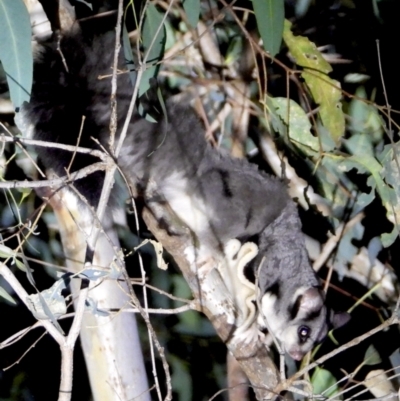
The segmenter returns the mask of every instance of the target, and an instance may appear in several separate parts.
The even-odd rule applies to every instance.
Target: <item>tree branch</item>
[[[149,229],[171,255],[181,270],[201,310],[211,322],[220,338],[225,342],[229,350],[239,363],[249,379],[256,394],[258,400],[274,398],[272,391],[278,384],[279,373],[265,346],[261,343],[245,345],[231,341],[235,327],[230,323],[235,321],[235,311],[231,297],[216,268],[200,279],[188,258],[189,252],[193,247],[192,236],[187,228],[168,226],[173,229],[178,228],[182,235],[171,235],[164,229],[160,227],[154,215],[148,208],[143,211],[143,217]],[[162,213],[163,221],[174,221],[166,206],[157,206],[157,217]]]

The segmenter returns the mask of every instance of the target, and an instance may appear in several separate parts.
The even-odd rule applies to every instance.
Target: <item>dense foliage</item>
[[[390,316],[398,298],[400,193],[399,136],[400,87],[394,49],[400,8],[396,0],[343,0],[327,1],[293,0],[215,1],[186,0],[181,3],[160,1],[150,2],[144,13],[143,4],[125,8],[125,29],[122,37],[126,58],[133,63],[132,82],[140,79],[139,96],[146,92],[156,75],[163,95],[182,93],[198,99],[196,106],[208,126],[207,137],[214,146],[226,147],[235,157],[247,157],[266,171],[288,179],[290,196],[297,198],[311,258],[326,286],[328,302],[334,309],[351,311],[352,321],[315,350],[307,363],[377,326]],[[33,190],[4,188],[0,196],[1,256],[26,288],[34,292],[31,274],[39,291],[50,287],[65,264],[59,233],[51,210]],[[181,314],[158,315],[151,320],[160,341],[165,347],[172,374],[172,386],[177,400],[206,400],[226,385],[225,347],[214,334],[211,324],[196,311],[188,311]],[[35,322],[4,279],[0,277],[1,314],[0,363],[0,400],[26,400],[55,398],[58,388],[58,352],[53,341],[35,330],[12,346],[2,349],[7,338]],[[396,371],[400,365],[398,326],[370,335],[360,344],[343,351],[309,374],[315,393],[328,397],[366,399],[382,396],[398,390]],[[26,99],[7,81],[4,43],[11,44],[10,37],[3,42],[0,35],[0,56],[4,69],[0,71],[0,130],[5,137],[20,134],[14,123],[14,110]],[[179,271],[171,266],[167,272],[157,269],[151,247],[141,247],[148,283],[179,298],[190,299],[190,292]],[[21,145],[3,142],[0,162],[2,182],[19,181],[38,176],[38,172]],[[118,229],[130,277],[139,277],[137,255],[130,255],[140,241],[134,233],[134,216],[127,214],[127,225],[121,224]],[[75,370],[73,399],[88,400],[90,392],[78,349]],[[149,307],[172,309],[183,304],[154,291],[150,293]],[[30,68],[29,51],[17,46],[16,58],[10,62]],[[153,64],[143,74],[135,68],[140,60]],[[378,375],[384,385],[371,387],[371,371]],[[287,361],[289,375],[297,369],[293,361]],[[84,16],[93,13],[80,3]],[[9,35],[16,33],[16,26],[10,26]],[[143,340],[144,356],[149,351]],[[151,233],[144,231],[141,237],[150,237]],[[68,321],[61,321],[61,327],[68,327]],[[36,366],[38,358],[42,361],[40,370]],[[146,328],[141,324],[143,338]]]

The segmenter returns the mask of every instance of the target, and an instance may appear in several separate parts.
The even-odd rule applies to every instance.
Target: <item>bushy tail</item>
[[[103,31],[109,28],[109,24],[100,25],[96,22],[95,26],[89,23],[74,24],[69,33],[63,35],[58,47],[56,40],[38,46],[34,66],[34,80],[30,104],[25,105],[22,111],[23,119],[30,128],[30,134],[34,139],[95,149],[99,147],[92,138],[98,139],[107,149],[111,111],[110,105],[112,65],[115,43],[114,31]],[[46,147],[36,147],[39,158],[46,168],[54,170],[57,175],[66,176],[69,165],[69,172],[73,172],[100,160],[92,156]],[[85,178],[75,182],[74,186],[83,194],[92,205],[96,205],[100,195],[103,178],[103,172],[96,172]],[[118,77],[119,95],[118,112],[121,127],[123,116],[125,116],[132,90],[128,75],[124,74]],[[120,56],[120,67],[124,68],[123,58]]]

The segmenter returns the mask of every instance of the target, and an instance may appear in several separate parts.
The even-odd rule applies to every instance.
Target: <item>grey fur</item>
[[[153,124],[135,115],[130,124],[127,138],[118,161],[122,169],[150,207],[153,203],[167,202],[178,216],[193,232],[201,256],[223,259],[225,245],[232,239],[256,242],[260,251],[251,265],[258,279],[263,312],[272,331],[283,343],[284,349],[297,360],[310,350],[315,342],[321,340],[328,330],[327,313],[317,277],[309,264],[296,206],[289,197],[282,182],[261,172],[253,165],[244,160],[235,159],[214,149],[205,141],[203,126],[190,107],[168,101],[168,118],[163,117],[160,122]],[[111,85],[109,80],[98,80],[98,76],[110,73],[114,35],[109,33],[86,37],[84,31],[62,38],[61,47],[69,69],[67,73],[54,44],[43,48],[35,66],[35,80],[31,103],[24,108],[24,114],[34,128],[33,133],[35,138],[76,145],[82,115],[87,115],[81,145],[94,147],[91,136],[98,137],[105,147],[109,130]],[[68,153],[41,148],[39,155],[47,166],[62,176],[72,157]],[[122,127],[131,95],[131,89],[128,77],[126,73],[118,78],[118,126]],[[78,186],[92,203],[96,204],[102,178],[97,176],[85,180]],[[75,156],[74,170],[92,162],[87,157]],[[157,196],[148,195],[149,184],[157,188]],[[263,319],[258,320],[263,327]]]
[[[244,160],[235,159],[212,148],[205,140],[203,127],[191,108],[169,102],[167,123],[165,117],[158,125],[142,121],[133,127],[135,133],[126,139],[119,163],[123,170],[133,182],[137,182],[141,188],[146,188],[149,181],[155,182],[160,196],[170,203],[172,197],[186,196],[193,200],[193,207],[196,207],[196,200],[201,201],[205,208],[199,212],[206,214],[207,226],[196,226],[190,222],[193,216],[186,216],[176,209],[176,212],[188,226],[194,230],[201,244],[220,249],[229,239],[238,238],[244,240],[262,232],[264,228],[278,217],[283,208],[290,200],[282,183],[276,178],[260,173],[258,169]],[[175,189],[175,183],[170,182],[170,177],[179,178],[179,185]]]

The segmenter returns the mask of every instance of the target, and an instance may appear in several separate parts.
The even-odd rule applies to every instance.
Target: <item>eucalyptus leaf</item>
[[[183,0],[182,3],[183,7],[188,19],[188,21],[194,29],[197,25],[199,20],[200,12],[200,0]]]
[[[189,299],[193,296],[192,295],[190,288],[184,278],[180,275],[173,275],[172,277],[173,291],[173,295],[176,297],[184,299]]]
[[[399,230],[395,223],[400,216],[399,193],[398,177],[397,179],[398,171],[395,159],[391,160],[390,152],[388,153],[386,148],[380,158],[384,166],[374,157],[366,153],[363,154],[357,150],[357,154],[349,157],[336,157],[340,163],[339,167],[341,171],[349,171],[355,168],[359,173],[368,174],[367,185],[372,188],[370,194],[363,194],[359,197],[367,205],[366,201],[372,201],[375,190],[380,197],[383,205],[386,209],[388,220],[394,223],[395,227],[391,233],[382,234],[381,239],[384,247],[390,246],[397,237]],[[394,169],[390,170],[392,161]],[[393,176],[390,175],[393,171]],[[391,186],[387,185],[388,182]]]
[[[357,222],[344,233],[340,240],[337,251],[335,261],[335,268],[340,276],[341,280],[346,274],[347,270],[347,266],[353,262],[354,258],[359,252],[359,248],[353,245],[354,240],[361,240],[363,236],[364,232],[364,227],[361,222]]]
[[[111,272],[105,269],[101,269],[92,267],[88,267],[79,273],[79,277],[85,278],[92,281],[95,281],[101,278],[108,277],[110,273]]]
[[[17,268],[26,273],[27,273],[28,269],[24,264],[24,263],[19,260],[20,259],[15,258],[14,261],[17,267]]]
[[[347,140],[343,140],[343,142],[351,154],[356,155],[366,155],[374,157],[374,151],[373,146],[368,136],[363,134],[354,134]]]
[[[93,11],[93,5],[88,2],[84,0],[76,0],[76,1],[86,5],[89,9]]]
[[[392,383],[393,377],[389,377],[388,372],[382,369],[376,369],[368,372],[365,378],[364,383],[365,387],[371,392],[374,398],[378,400],[384,398],[391,401],[397,401],[398,399],[397,393],[398,389],[394,385],[394,383]]]
[[[323,57],[321,53],[317,48],[316,45],[307,38],[303,36],[294,36],[291,30],[292,23],[285,19],[283,37],[284,42],[288,46],[290,53],[295,60],[296,64],[302,67],[307,68],[327,74],[332,71],[332,67],[330,65]]]
[[[163,21],[163,14],[157,10],[153,3],[148,3],[145,16],[142,32],[142,36],[144,52],[144,60],[147,65],[140,82],[139,91],[139,97],[150,89],[150,79],[157,76],[160,66],[158,63],[162,58],[164,51],[166,36],[165,27]]]
[[[372,187],[376,187],[377,190],[384,204],[390,203],[391,199],[391,192],[388,187],[383,180],[381,174],[382,170],[382,166],[375,157],[373,157],[367,154],[360,154],[358,155],[354,155],[344,159],[342,165],[343,163],[343,168],[347,168],[347,172],[352,168],[356,168],[359,172],[364,173],[368,173],[372,176],[367,180],[367,184]]]
[[[0,244],[0,257],[3,258],[7,258],[14,257],[15,255],[15,251],[8,247],[2,244]]]
[[[319,115],[325,128],[329,131],[333,140],[337,143],[343,135],[345,130],[345,121],[344,114],[342,110],[341,98],[342,96],[339,82],[330,78],[324,74],[316,71],[310,72],[304,70],[302,75],[316,103],[320,106],[319,111]]]
[[[90,266],[87,267],[79,273],[78,277],[93,281],[95,281],[101,278],[105,278],[106,277],[111,280],[118,280],[121,276],[121,270],[118,265],[118,263],[114,260],[108,268],[102,268]]]
[[[4,299],[12,304],[16,305],[17,304],[15,300],[13,298],[4,288],[0,286],[0,297],[4,298]]]
[[[371,266],[373,266],[379,253],[382,249],[382,243],[379,237],[375,237],[370,240],[370,241],[367,248],[369,260],[371,264]]]
[[[15,258],[15,263],[16,263],[18,268],[19,268],[25,272],[28,280],[32,286],[36,289],[36,284],[32,272],[33,274],[34,270],[30,268],[29,263],[25,256],[23,252],[22,252],[18,255],[22,258],[23,262],[23,263],[19,261],[19,260]]]
[[[399,236],[400,235],[399,230],[399,228],[395,226],[392,231],[393,232],[388,233],[384,233],[380,236],[382,243],[382,244],[385,248],[391,246]]]
[[[271,55],[273,57],[279,52],[282,40],[284,24],[284,0],[252,0],[258,30],[263,42],[264,47]]]
[[[312,135],[310,122],[304,110],[293,100],[281,97],[271,98],[271,102],[275,107],[276,112],[286,125],[288,128],[288,133],[290,141],[307,154],[313,156],[318,152],[319,146],[318,139]]]
[[[382,236],[382,240],[385,247],[393,243],[399,233],[398,223],[400,219],[400,141],[395,144],[386,145],[378,158],[382,164],[381,176],[389,186],[386,187],[388,195],[382,199],[383,203],[387,210],[387,217],[394,225],[393,232]]]
[[[344,113],[342,112],[340,83],[330,78],[327,74],[332,71],[332,68],[324,58],[314,43],[307,38],[302,36],[294,36],[291,30],[291,23],[285,20],[283,38],[290,51],[291,54],[295,60],[296,64],[304,68],[303,74],[301,74],[315,101],[319,106],[319,115],[324,126],[328,131],[333,139],[337,144],[344,133],[345,127]]]
[[[284,138],[287,134],[287,129],[285,125],[277,112],[277,111],[271,97],[267,96],[265,100],[265,107],[267,108],[269,117],[269,121],[262,118],[259,120],[263,123],[269,132],[271,129],[270,125],[272,125],[273,130],[277,133],[278,133]]]
[[[304,16],[307,12],[309,8],[312,1],[313,0],[297,0],[297,2],[295,4],[295,13],[297,18],[300,18]]]
[[[51,309],[47,302],[42,293],[38,293],[38,298],[40,302],[42,309],[46,316],[52,323],[61,334],[65,335],[65,334],[58,322],[56,317],[53,313],[53,311],[57,313],[57,315],[62,315],[66,313],[66,307],[64,298],[62,296],[58,297],[57,302],[54,302],[53,298],[51,305]],[[62,300],[59,299],[62,298]]]
[[[375,347],[371,344],[366,351],[364,358],[364,364],[367,365],[374,365],[378,364],[382,362],[382,360],[378,352]]]
[[[330,204],[333,213],[333,217],[342,220],[343,216],[347,207],[352,191],[356,189],[355,185],[350,181],[346,175],[342,165],[342,158],[335,157],[331,156],[332,157],[324,157],[315,173],[318,179],[322,189],[323,195]]]
[[[19,191],[22,195],[21,194],[21,198],[19,202],[19,206],[21,206],[21,205],[28,196],[32,193],[32,189],[30,188],[20,188]]]
[[[211,337],[215,336],[215,330],[210,322],[195,311],[190,310],[185,312],[178,315],[179,319],[179,323],[174,326],[174,331],[180,334],[186,335],[206,337]]]
[[[60,333],[65,334],[56,319],[65,314],[67,309],[65,300],[61,293],[65,286],[64,280],[61,278],[54,283],[50,288],[36,294],[30,295],[27,299],[28,307],[37,320],[50,320]]]
[[[367,95],[364,87],[358,87],[354,97],[350,102],[348,110],[349,118],[349,128],[351,132],[361,134],[372,143],[376,143],[382,139],[384,132],[384,124],[381,117],[378,112],[377,108],[367,102]]]
[[[228,49],[226,53],[225,61],[226,65],[230,65],[233,63],[237,62],[237,61],[241,56],[243,52],[243,41],[247,40],[247,39],[240,36],[234,36],[230,41]]]
[[[59,279],[49,288],[41,292],[29,296],[30,307],[29,308],[34,315],[37,319],[54,320],[59,317],[66,313],[66,305],[64,297],[61,295],[61,291],[65,288],[64,279]]]
[[[172,369],[171,382],[172,380],[172,387],[177,394],[180,401],[190,401],[193,399],[192,388],[192,378],[191,378],[189,366],[187,361],[184,361],[171,354],[170,353],[168,361]]]
[[[135,87],[137,79],[137,72],[135,68],[135,63],[133,54],[130,41],[128,32],[125,23],[123,26],[122,41],[125,60],[125,63],[129,72],[130,82],[131,80],[132,86],[133,87]]]
[[[311,381],[313,388],[313,392],[316,396],[320,394],[327,398],[331,397],[339,392],[339,387],[336,378],[329,371],[319,367],[317,367],[314,372],[312,376]],[[335,399],[339,399],[336,396]]]
[[[214,331],[211,324],[209,324],[209,321],[205,319],[195,311],[190,310],[183,313],[177,315],[179,322],[174,328],[175,331],[182,334],[187,334],[192,335],[196,332],[196,335],[206,336],[213,335]],[[186,299],[191,299],[192,295],[191,291],[187,283],[181,275],[172,275],[173,295],[179,298]],[[174,307],[181,306],[182,302],[174,301]]]
[[[335,142],[332,138],[328,130],[318,121],[317,122],[317,131],[320,142],[321,142],[321,146],[324,152],[329,152],[333,151],[336,147],[336,143]]]
[[[85,305],[86,310],[93,314],[93,315],[101,317],[105,317],[110,316],[110,313],[109,312],[98,308],[98,302],[94,300],[90,297],[89,296],[86,300]]]
[[[354,83],[352,84],[359,83],[357,84],[363,83],[369,80],[371,77],[368,75],[360,73],[350,73],[346,75],[343,80],[347,83]]]
[[[391,364],[394,369],[394,373],[399,376],[400,372],[400,349],[398,348],[390,355],[389,359]]]
[[[31,43],[31,27],[29,15],[23,0],[0,0],[0,60],[5,71],[10,92],[10,96],[15,109],[18,111],[24,101],[29,101],[32,84],[33,70],[33,61]]]

